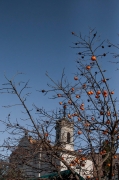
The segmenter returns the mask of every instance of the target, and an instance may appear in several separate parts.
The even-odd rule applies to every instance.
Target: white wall
[[[80,168],[82,169],[81,170],[80,175],[85,178],[88,176],[93,177],[93,162],[90,160],[86,160],[85,162],[85,166]]]
[[[83,165],[84,164],[86,165],[83,167],[77,164],[78,165],[72,166],[71,166],[75,171],[75,172],[79,173],[80,171],[80,175],[85,178],[88,176],[93,177],[93,162],[90,160],[85,160],[87,161],[83,161]],[[64,154],[62,154],[62,156],[67,163],[70,164],[72,160],[76,159],[76,157],[72,155]],[[62,166],[61,171],[67,170],[67,167],[61,162],[60,161],[61,168]],[[76,167],[80,167],[82,169],[77,169]]]

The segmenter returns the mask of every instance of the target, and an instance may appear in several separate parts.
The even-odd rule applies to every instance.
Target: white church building
[[[39,140],[33,139],[30,135],[30,138],[27,133],[23,138],[22,137],[17,148],[11,155],[10,158],[10,162],[12,162],[16,163],[16,166],[26,174],[29,176],[34,177],[38,177],[52,173],[55,171],[56,167],[60,167],[60,171],[67,170],[67,168],[62,161],[66,161],[70,166],[72,168],[83,177],[85,178],[88,176],[92,177],[93,175],[93,165],[92,161],[88,158],[83,156],[74,150],[74,138],[73,140],[74,134],[74,123],[70,121],[66,118],[65,117],[56,121],[56,125],[55,129],[56,131],[56,137],[55,144],[53,145],[51,144],[48,148],[48,144],[44,144],[44,140]],[[59,159],[55,159],[55,154],[59,154]],[[52,152],[54,152],[53,157],[52,159]]]

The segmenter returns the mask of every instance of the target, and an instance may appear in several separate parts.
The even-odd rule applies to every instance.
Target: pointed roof
[[[58,125],[62,126],[66,125],[67,126],[73,126],[74,124],[74,122],[69,120],[68,118],[64,117],[56,121],[56,126],[60,126]]]

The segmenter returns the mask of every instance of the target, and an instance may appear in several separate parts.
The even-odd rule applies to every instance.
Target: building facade
[[[16,162],[16,166],[22,170],[27,176],[35,177],[39,177],[54,172],[58,167],[60,171],[67,170],[67,168],[64,162],[62,161],[65,161],[69,166],[73,168],[75,172],[80,173],[81,176],[85,178],[88,174],[88,176],[92,177],[93,173],[93,164],[91,160],[83,157],[83,159],[79,161],[80,158],[78,153],[74,150],[74,123],[70,121],[66,118],[64,117],[56,122],[56,128],[55,126],[56,133],[56,137],[55,144],[48,147],[48,143],[44,143],[43,140],[35,140],[31,137],[29,137],[27,133],[20,141],[17,149],[11,154],[10,159],[11,162]],[[59,155],[59,159],[55,158],[55,154]]]

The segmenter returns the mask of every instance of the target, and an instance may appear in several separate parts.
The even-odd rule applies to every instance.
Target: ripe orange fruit
[[[101,81],[106,82],[106,79],[104,79]]]
[[[105,90],[104,89],[103,94],[107,94],[107,91]]]
[[[84,110],[84,103],[82,103],[80,107],[81,110]]]
[[[76,98],[80,98],[80,95],[76,95]]]
[[[57,94],[58,97],[61,97],[61,94]]]
[[[86,84],[83,84],[82,88],[86,88]]]
[[[108,93],[105,89],[103,92],[103,96],[106,97],[108,96]]]
[[[48,137],[48,133],[45,133],[45,136]]]
[[[75,90],[72,86],[71,91],[73,92]]]
[[[76,164],[78,161],[77,159],[74,160]]]
[[[105,135],[109,134],[108,133],[108,130],[104,130],[103,133]]]
[[[96,93],[97,95],[101,94],[101,91],[99,89]]]
[[[73,116],[78,116],[77,113],[74,113]]]
[[[82,106],[79,107],[81,108],[79,109],[84,110],[84,107]]]
[[[96,95],[95,98],[97,98],[97,99],[101,96]]]
[[[78,121],[81,121],[81,119],[82,118],[78,117]]]
[[[102,95],[105,97],[106,97],[109,95],[107,94]]]
[[[91,91],[88,91],[87,94],[90,95],[91,95]]]
[[[102,151],[104,155],[106,152],[106,150],[105,150]]]
[[[67,102],[70,104],[72,104],[72,101],[70,100]]]
[[[82,131],[78,131],[78,135],[81,135],[82,133]]]
[[[111,114],[109,110],[107,113],[107,116],[110,116]]]
[[[85,123],[84,125],[85,127],[89,127],[90,125],[90,123]]]
[[[114,91],[112,91],[109,93],[114,94]]]
[[[106,124],[110,124],[110,120],[108,120],[107,119]]]
[[[67,106],[66,105],[62,106],[64,107],[65,110]]]
[[[92,69],[91,68],[91,66],[87,65],[86,68],[88,70]]]
[[[80,160],[79,159],[77,156],[76,159],[74,160],[76,163]]]
[[[76,76],[75,75],[74,80],[78,80],[78,77]]]
[[[96,61],[96,56],[93,55],[91,58],[92,61]]]
[[[87,159],[85,157],[81,157],[81,160],[84,161]]]
[[[103,152],[101,150],[100,155],[103,155]]]
[[[93,94],[93,91],[90,91],[91,95]]]

